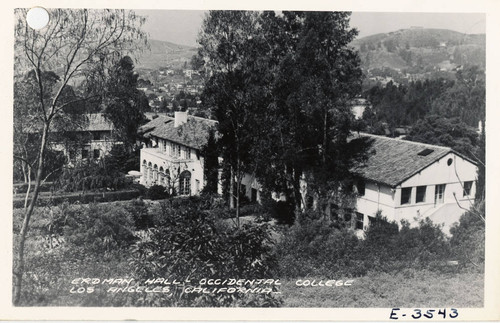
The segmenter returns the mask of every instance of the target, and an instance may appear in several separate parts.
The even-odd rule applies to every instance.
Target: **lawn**
[[[329,308],[348,307],[358,307],[362,308],[369,307],[381,308],[402,307],[483,307],[484,297],[484,275],[479,273],[463,273],[443,274],[422,270],[409,270],[396,274],[374,273],[358,278],[354,278],[351,286],[329,287],[309,287],[296,286],[297,279],[282,280],[281,290],[284,302],[283,307],[325,307]],[[327,279],[343,279],[340,277]]]

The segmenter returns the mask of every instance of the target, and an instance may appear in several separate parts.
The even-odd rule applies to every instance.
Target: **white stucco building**
[[[454,151],[450,148],[407,141],[372,135],[361,135],[352,141],[366,146],[367,152],[367,159],[351,168],[359,177],[356,187],[358,194],[356,209],[357,220],[360,227],[366,228],[370,221],[376,214],[379,209],[386,218],[398,222],[404,219],[414,224],[428,216],[435,224],[444,224],[443,231],[448,233],[450,225],[458,221],[461,215],[473,205],[476,190],[477,168],[474,162]]]
[[[141,127],[141,130],[149,141],[148,145],[141,149],[141,183],[147,187],[154,185],[161,185],[167,187],[171,193],[175,192],[178,195],[197,195],[203,188],[205,183],[204,164],[204,157],[201,153],[201,149],[207,142],[210,130],[215,130],[216,121],[187,115],[187,112],[175,112],[175,117],[159,116]]]
[[[217,121],[193,116],[189,116],[187,112],[175,112],[174,118],[167,116],[159,116],[141,127],[141,131],[149,141],[146,147],[141,149],[141,178],[140,183],[148,187],[155,185],[161,185],[167,187],[170,192],[179,195],[198,195],[205,185],[206,181],[204,165],[206,161],[202,151],[208,140],[210,131],[216,131]],[[260,201],[260,186],[253,175],[244,174],[242,178],[241,192],[252,202]],[[218,193],[223,193],[220,179],[221,171],[219,169],[219,178]]]

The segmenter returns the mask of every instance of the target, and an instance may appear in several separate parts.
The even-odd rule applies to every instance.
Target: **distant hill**
[[[351,45],[359,50],[363,69],[366,75],[372,78],[379,77],[392,77],[395,81],[405,79],[417,79],[430,78],[447,73],[451,75],[459,67],[471,65],[477,65],[485,69],[485,34],[465,34],[454,31],[442,29],[410,28],[388,33],[376,34],[354,40]],[[138,56],[137,68],[155,70],[167,67],[174,68],[182,68],[185,62],[189,63],[192,57],[198,50],[194,47],[180,45],[165,41],[149,40],[150,49]]]
[[[465,34],[454,31],[442,29],[410,28],[388,33],[383,33],[369,36],[354,40],[351,45],[359,50],[363,68],[368,77],[371,70],[388,69],[396,70],[405,74],[422,76],[434,72],[451,72],[462,66],[477,65],[484,69],[485,65],[485,34]]]
[[[195,47],[180,45],[165,41],[153,40],[149,40],[150,49],[145,51],[136,57],[138,61],[136,64],[136,68],[141,69],[158,69],[163,67],[178,68],[182,68],[185,62],[189,63],[193,55],[195,55],[197,50]]]

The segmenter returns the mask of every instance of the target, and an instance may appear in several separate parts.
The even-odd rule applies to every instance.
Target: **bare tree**
[[[85,95],[76,97],[72,100],[62,100],[63,94],[70,86],[81,88],[84,94],[86,88],[93,87],[102,75],[103,67],[113,63],[117,58],[139,48],[147,43],[147,37],[141,29],[145,19],[135,15],[134,11],[114,10],[80,10],[57,9],[49,11],[50,23],[41,30],[33,30],[26,23],[26,10],[20,8],[16,12],[15,39],[15,80],[19,79],[32,70],[36,81],[35,96],[31,110],[34,114],[32,119],[37,123],[36,130],[39,135],[39,139],[36,145],[36,159],[31,165],[34,175],[34,187],[29,204],[26,209],[18,241],[19,247],[14,272],[14,304],[19,304],[21,293],[24,268],[24,247],[31,217],[37,200],[45,166],[48,137],[57,119],[64,115],[65,108],[87,99]],[[51,86],[47,88],[47,71],[57,74],[57,81]]]

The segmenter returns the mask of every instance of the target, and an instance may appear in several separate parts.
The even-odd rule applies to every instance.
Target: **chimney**
[[[178,111],[176,111],[174,115],[174,128],[176,128],[187,122],[187,115],[188,115],[187,111],[182,111],[184,112]]]

